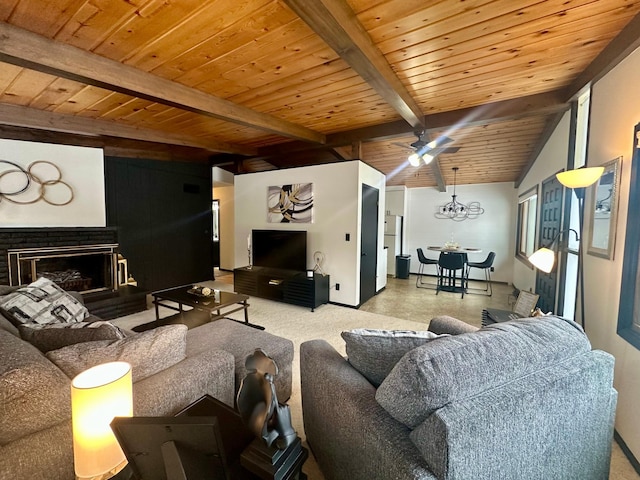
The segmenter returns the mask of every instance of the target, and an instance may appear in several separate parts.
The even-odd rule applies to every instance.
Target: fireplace
[[[9,285],[16,285],[28,284],[40,277],[49,278],[65,290],[72,290],[87,293],[107,291],[115,291],[122,282],[119,279],[118,244],[97,244],[95,245],[82,245],[8,249],[8,263]]]

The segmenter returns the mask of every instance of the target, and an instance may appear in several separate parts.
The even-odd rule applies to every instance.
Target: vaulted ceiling
[[[0,0],[0,137],[102,146],[107,154],[210,162],[234,172],[251,172],[359,158],[387,175],[387,185],[435,186],[441,189],[454,178],[451,169],[458,166],[457,183],[519,182],[555,122],[576,94],[640,44],[640,0],[169,0]],[[431,164],[413,168],[407,161],[408,146],[422,130],[430,140],[446,134],[458,153],[440,154]]]

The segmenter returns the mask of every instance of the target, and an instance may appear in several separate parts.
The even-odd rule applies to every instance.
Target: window
[[[572,168],[578,168],[584,166],[586,163],[586,158],[588,135],[588,131],[590,107],[590,88],[588,88],[578,96],[577,107],[575,114],[576,118],[575,145],[574,153],[573,166]]]
[[[516,256],[524,260],[526,260],[535,250],[536,225],[537,221],[537,186],[520,196],[518,204],[518,212],[517,247]]]
[[[630,209],[627,219],[621,290],[619,308],[617,333],[640,350],[640,225],[637,220],[637,216],[632,213]],[[629,206],[640,204],[640,122],[634,128],[633,148],[629,198]]]
[[[564,276],[563,293],[560,297],[558,308],[560,314],[566,318],[575,319],[578,289],[579,257],[580,241],[572,234],[566,234],[566,251],[563,255],[564,265]],[[590,85],[578,97],[576,104],[573,108],[575,127],[575,140],[573,148],[573,156],[570,155],[567,169],[573,169],[586,166],[586,157],[588,145],[588,134],[590,107]],[[581,237],[584,233],[580,227],[579,201],[575,190],[567,189],[567,209],[565,210],[564,229],[570,228],[578,232]],[[583,319],[585,314],[582,312]]]

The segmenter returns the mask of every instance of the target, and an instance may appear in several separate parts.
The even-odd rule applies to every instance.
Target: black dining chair
[[[465,276],[466,272],[467,254],[455,252],[441,252],[438,262],[440,271],[439,273],[438,284],[436,290],[436,296],[440,290],[452,292],[461,293],[463,299],[466,288],[466,280]],[[460,273],[458,277],[458,270]]]
[[[484,270],[486,284],[486,288],[481,291],[488,292],[483,295],[492,296],[491,274],[491,269],[495,260],[496,252],[490,252],[485,260],[481,262],[467,262],[466,277],[468,282],[470,269],[472,268],[476,268]],[[468,293],[473,293],[472,289],[469,289]]]
[[[417,248],[418,259],[420,264],[416,281],[416,288],[423,288],[436,289],[438,284],[429,283],[423,281],[424,271],[425,267],[431,265],[436,266],[436,275],[439,276],[439,265],[438,267],[439,260],[426,257],[422,249],[423,248]]]

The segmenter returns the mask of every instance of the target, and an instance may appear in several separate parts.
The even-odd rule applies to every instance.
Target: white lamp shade
[[[415,153],[413,154],[411,154],[408,158],[409,163],[413,166],[416,167],[420,165],[420,157]]]
[[[123,468],[127,462],[123,452],[109,425],[115,416],[133,416],[131,366],[125,362],[110,362],[93,367],[79,374],[72,381],[71,388],[74,466],[77,479],[97,479],[110,478]]]
[[[591,167],[589,168],[579,168],[558,173],[556,176],[559,182],[566,187],[571,188],[581,188],[589,186],[596,182],[602,175],[604,171],[604,167]]]
[[[553,268],[555,261],[555,253],[551,250],[547,248],[543,247],[533,253],[528,259],[533,266],[546,273],[550,273]]]
[[[422,155],[422,158],[425,164],[428,165],[434,158],[434,156],[428,153],[426,153]]]

